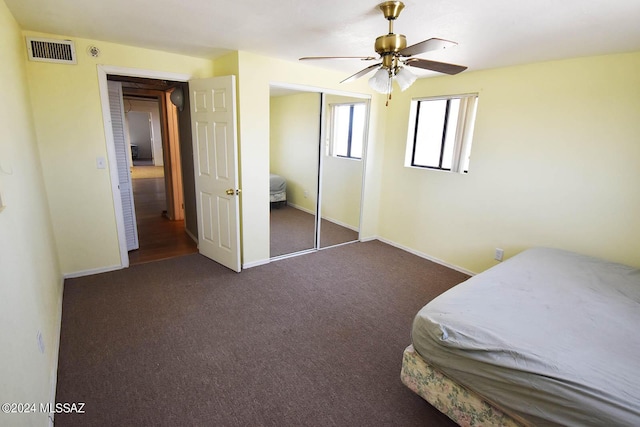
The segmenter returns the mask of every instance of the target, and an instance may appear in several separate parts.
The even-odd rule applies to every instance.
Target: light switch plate
[[[4,211],[5,205],[4,206],[3,196],[1,192],[0,191],[0,213],[3,209]]]

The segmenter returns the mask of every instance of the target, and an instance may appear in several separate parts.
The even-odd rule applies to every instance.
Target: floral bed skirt
[[[401,378],[402,382],[410,389],[461,426],[526,426],[531,425],[523,420],[519,420],[504,413],[487,402],[479,395],[454,382],[425,362],[415,351],[411,344],[404,350]]]

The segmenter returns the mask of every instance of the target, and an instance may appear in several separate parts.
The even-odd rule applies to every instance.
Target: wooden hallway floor
[[[197,252],[197,245],[186,232],[183,220],[171,221],[166,217],[166,200],[164,184],[164,178],[143,178],[132,180],[139,240],[139,249],[129,252],[129,260],[131,265],[180,256]]]

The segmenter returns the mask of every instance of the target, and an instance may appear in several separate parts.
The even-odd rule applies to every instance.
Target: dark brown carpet
[[[410,326],[415,313],[427,302],[468,276],[375,241],[347,245],[288,259],[234,273],[197,254],[139,265],[124,270],[65,281],[56,402],[86,402],[85,414],[56,414],[55,426],[451,426],[455,424],[401,384],[399,377],[403,350],[410,342]]]
[[[274,257],[314,248],[315,224],[315,216],[296,208],[289,206],[283,206],[278,208],[272,208],[270,212],[270,256]],[[357,232],[323,219],[321,223],[321,232],[320,247],[323,248],[357,240],[359,236]]]

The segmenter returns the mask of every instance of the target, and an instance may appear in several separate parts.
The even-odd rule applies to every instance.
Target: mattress
[[[422,308],[415,318],[412,331],[413,346],[419,355],[450,378],[536,425],[621,425],[640,426],[640,335],[636,332],[640,321],[640,270],[556,249],[536,248],[526,251],[474,277],[444,293]]]

